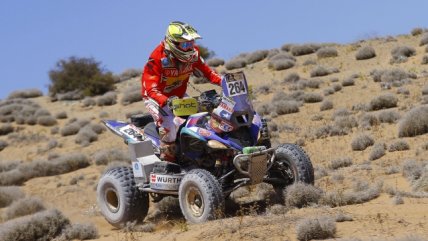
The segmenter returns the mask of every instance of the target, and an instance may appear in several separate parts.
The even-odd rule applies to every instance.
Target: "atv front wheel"
[[[194,223],[201,223],[221,217],[223,215],[225,206],[224,204],[225,200],[223,194],[221,186],[215,177],[207,171],[203,169],[193,169],[184,176],[180,184],[179,191],[179,201],[182,212],[187,221]]]
[[[291,144],[282,144],[276,149],[275,154],[275,158],[274,163],[268,174],[269,179],[273,180],[272,184],[275,189],[279,189],[281,190],[287,186],[297,182],[301,182],[309,184],[314,184],[314,172],[312,164],[309,157],[301,147],[297,145]]]
[[[109,223],[118,228],[123,228],[127,222],[135,221],[140,222],[144,220],[148,212],[149,206],[149,197],[147,193],[143,193],[136,187],[132,170],[130,167],[116,167],[106,172],[100,179],[97,188],[97,202],[102,214]]]

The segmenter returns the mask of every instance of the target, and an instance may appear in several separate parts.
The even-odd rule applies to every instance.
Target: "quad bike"
[[[114,133],[122,137],[128,145],[133,165],[129,167],[116,167],[109,170],[100,178],[97,189],[97,200],[102,214],[110,224],[120,227],[131,221],[143,221],[149,210],[149,195],[155,203],[167,196],[178,197],[181,210],[187,221],[193,223],[200,223],[221,217],[225,208],[225,198],[237,188],[247,185],[254,185],[263,182],[271,184],[280,196],[285,187],[296,182],[314,184],[314,172],[310,159],[301,147],[293,144],[282,144],[272,149],[266,120],[262,118],[255,112],[250,99],[247,82],[243,72],[225,74],[222,79],[222,95],[218,95],[215,90],[206,91],[196,98],[188,98],[173,100],[173,110],[179,127],[176,142],[176,163],[162,161],[158,158],[160,142],[159,134],[152,117],[148,114],[131,117],[131,123],[105,119],[104,124]]]

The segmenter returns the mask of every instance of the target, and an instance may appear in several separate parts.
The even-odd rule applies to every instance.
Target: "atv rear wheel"
[[[225,199],[220,185],[216,178],[209,172],[203,169],[193,169],[184,176],[180,184],[179,191],[179,201],[182,212],[187,221],[193,223],[201,223],[221,217],[224,212],[225,204],[224,206]]]
[[[309,157],[301,147],[297,145],[291,144],[282,144],[276,149],[275,154],[275,158],[274,163],[268,174],[268,178],[275,181],[270,182],[273,186],[275,190],[282,199],[282,192],[285,187],[292,184],[297,182],[301,182],[309,184],[314,184],[314,172],[312,164]]]
[[[106,172],[100,179],[97,188],[97,202],[102,214],[109,223],[118,228],[123,228],[127,222],[135,221],[139,222],[143,221],[147,214],[149,207],[149,197],[147,193],[142,192],[136,187],[132,170],[130,167],[116,167]]]

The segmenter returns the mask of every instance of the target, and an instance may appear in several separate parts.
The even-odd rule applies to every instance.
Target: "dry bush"
[[[402,165],[402,175],[412,182],[415,180],[419,179],[422,175],[424,167],[424,165],[414,160],[406,160]]]
[[[344,158],[340,158],[332,160],[329,164],[328,167],[333,170],[336,170],[340,168],[347,167],[351,166],[353,163],[351,158],[347,157],[342,157]]]
[[[396,68],[397,69],[385,70],[374,70],[370,72],[370,74],[375,82],[381,82],[390,83],[394,85],[395,86],[399,86],[405,83],[409,82],[409,78],[413,79],[417,78],[416,74],[404,71],[404,70]]]
[[[287,43],[285,44],[283,44],[280,49],[283,51],[288,52],[290,51],[293,46],[293,44]]]
[[[140,89],[136,87],[126,89],[123,93],[123,96],[120,102],[121,104],[125,106],[130,104],[133,103],[138,102],[142,100],[142,96],[141,91]]]
[[[403,87],[401,87],[397,89],[397,94],[401,94],[407,96],[411,95],[410,94],[410,92],[407,88]]]
[[[69,240],[82,240],[95,239],[99,238],[98,230],[95,225],[89,223],[87,224],[81,224],[77,223],[69,226],[63,231],[60,239]]]
[[[19,161],[6,161],[2,160],[0,163],[0,172],[3,172],[11,170],[16,168],[21,162]]]
[[[265,95],[271,92],[270,85],[268,84],[263,84],[259,86],[255,89],[254,93],[255,92],[256,94],[260,94]]]
[[[305,93],[305,94],[303,98],[304,102],[307,103],[314,103],[321,102],[323,100],[323,96],[321,94],[317,93]]]
[[[291,55],[287,53],[283,52],[285,53],[280,53],[276,55],[269,59],[268,66],[268,67],[273,69],[276,70],[282,70],[292,68],[295,64],[296,59]]]
[[[16,201],[12,203],[9,207],[5,209],[2,216],[2,220],[5,221],[31,214],[45,210],[45,207],[41,199],[32,197],[26,197],[28,198],[23,198]]]
[[[314,204],[317,204],[322,195],[323,191],[317,187],[308,184],[302,183],[293,183],[295,184],[289,186],[284,190],[285,204],[288,207],[293,207],[300,208]]]
[[[81,127],[81,126],[78,122],[74,122],[66,125],[62,128],[61,128],[60,132],[61,136],[65,136],[74,135],[78,133]]]
[[[318,89],[322,83],[322,80],[316,79],[310,79],[310,80],[306,82],[308,83],[305,83],[303,87],[306,88],[306,87],[314,89]]]
[[[321,103],[320,107],[320,111],[323,111],[333,109],[333,102],[329,100],[325,100]]]
[[[248,64],[252,64],[263,60],[268,56],[269,52],[268,50],[260,50],[247,54],[246,59],[246,63]]]
[[[421,64],[425,65],[428,64],[428,55],[425,55],[422,57]]]
[[[383,182],[376,182],[370,187],[360,191],[344,190],[340,189],[325,193],[325,195],[321,198],[320,203],[321,204],[327,205],[331,207],[343,206],[348,205],[359,204],[370,201],[378,197],[382,190]]]
[[[358,127],[358,123],[355,117],[353,116],[337,116],[339,117],[335,117],[334,126],[340,130],[347,132],[351,131],[352,128],[357,127]]]
[[[380,122],[377,116],[373,114],[369,113],[364,113],[364,114],[360,116],[359,121],[359,126],[367,130],[371,129],[372,126],[376,126],[379,125]]]
[[[207,65],[211,67],[217,67],[225,64],[225,61],[223,59],[217,58],[212,58],[208,60],[207,61]]]
[[[419,106],[421,107],[416,107],[412,109],[408,112],[404,116],[399,123],[398,132],[399,137],[411,137],[428,133],[428,106]]]
[[[335,92],[334,88],[330,87],[329,87],[323,90],[323,92],[324,96],[328,96],[334,94]]]
[[[122,151],[118,149],[111,149],[107,150],[101,150],[97,152],[93,155],[93,160],[96,165],[106,165],[110,163],[115,161],[120,162],[125,162],[130,163],[130,158],[127,152]]]
[[[392,204],[395,205],[399,205],[404,204],[404,201],[401,195],[397,194],[398,195],[394,195],[392,199]]]
[[[108,106],[115,105],[117,103],[116,98],[117,100],[117,96],[116,92],[112,91],[110,91],[97,98],[96,103],[97,101],[97,106]]]
[[[345,214],[341,212],[337,214],[336,213],[335,220],[337,222],[344,222],[349,221],[347,222],[353,221],[353,217],[349,215]]]
[[[337,92],[341,90],[342,90],[342,86],[341,85],[336,83],[337,84],[335,84],[331,87]]]
[[[332,73],[332,71],[322,66],[319,65],[317,66],[313,69],[311,70],[310,75],[312,77],[319,77],[328,75]]]
[[[420,35],[425,31],[421,28],[418,27],[411,30],[411,35],[414,36]]]
[[[55,113],[55,118],[58,119],[66,119],[68,118],[67,113],[68,112],[62,111],[60,112],[56,114]]]
[[[379,96],[376,97],[370,101],[370,110],[374,111],[375,110],[385,109],[390,108],[397,107],[398,99],[394,94],[389,93]]]
[[[317,57],[321,59],[321,58],[325,58],[336,57],[338,56],[338,51],[333,47],[323,47],[319,49],[316,52]]]
[[[98,140],[98,134],[94,131],[90,125],[87,125],[82,128],[79,131],[76,136],[75,141],[76,144],[80,144],[82,146],[86,146],[90,144],[90,143]]]
[[[400,151],[409,150],[410,148],[409,144],[404,140],[396,140],[396,141],[390,144],[388,150],[390,152]]]
[[[415,48],[407,46],[398,46],[391,50],[391,52],[392,58],[390,62],[391,63],[399,63],[406,62],[408,57],[414,56],[416,53],[416,52]]]
[[[423,34],[420,41],[419,46],[422,46],[428,44],[428,33],[424,33],[426,34]]]
[[[336,224],[333,218],[323,216],[318,217],[310,218],[305,218],[299,221],[296,226],[297,239],[300,241],[306,241],[314,239],[323,239],[334,238],[336,231]]]
[[[6,135],[14,131],[14,127],[10,124],[4,124],[0,126],[0,136],[2,135]]]
[[[363,46],[365,47],[361,47],[357,52],[355,56],[356,60],[363,60],[370,59],[376,57],[376,53],[374,48],[370,46]]]
[[[394,123],[401,118],[400,114],[396,111],[392,110],[386,110],[378,113],[378,118],[381,123]]]
[[[53,126],[57,124],[57,122],[56,118],[53,118],[55,117],[48,115],[50,116],[44,115],[46,116],[41,116],[37,118],[37,124],[44,126]]]
[[[33,98],[43,96],[43,94],[41,90],[35,89],[27,89],[25,90],[21,90],[15,91],[9,94],[8,99],[19,98]]]
[[[0,208],[3,208],[8,206],[14,202],[15,201],[24,197],[25,195],[20,189],[19,187],[15,186],[7,186],[1,187],[0,185]]]
[[[14,219],[4,223],[0,227],[0,236],[2,240],[26,241],[31,240],[52,240],[56,237],[59,236],[64,228],[69,225],[69,220],[59,211],[55,209],[43,211],[30,216],[25,216],[20,218]]]
[[[425,169],[421,176],[414,182],[412,186],[414,191],[421,192],[428,192],[428,171]]]
[[[352,86],[355,85],[355,79],[352,77],[345,79],[342,81],[342,86],[344,87],[348,86]]]
[[[313,59],[308,59],[304,61],[302,65],[304,66],[315,65],[317,64],[317,61]]]
[[[9,144],[5,141],[4,140],[0,140],[0,151],[4,150]]]
[[[128,68],[130,69],[126,69],[117,77],[119,77],[118,80],[120,82],[128,80],[132,78],[139,77],[141,76],[142,72],[142,70],[134,68]]]
[[[421,91],[422,95],[428,95],[428,85],[427,85],[423,87]]]
[[[362,151],[366,149],[368,147],[373,145],[374,143],[374,141],[372,137],[366,134],[360,134],[353,139],[351,143],[352,150],[357,151]]]
[[[96,104],[96,102],[94,98],[90,97],[85,97],[82,101],[82,106],[84,107],[95,106]]]
[[[321,127],[316,129],[313,131],[313,135],[317,138],[324,138],[330,136],[341,136],[349,134],[347,129],[342,129],[334,125],[324,125],[326,126],[321,126]]]
[[[287,75],[286,75],[282,82],[285,83],[295,83],[299,81],[300,80],[300,76],[296,73],[291,73]],[[428,85],[427,87],[427,94],[428,92]]]
[[[291,52],[293,56],[299,56],[306,55],[314,53],[319,49],[321,48],[321,46],[317,44],[304,44],[302,45],[295,45],[291,46],[290,51]]]
[[[244,68],[246,66],[246,62],[245,58],[241,57],[237,57],[235,58],[230,60],[225,63],[225,68],[228,70],[232,70],[240,68]]]
[[[273,103],[273,108],[272,108],[275,112],[276,114],[281,115],[295,113],[299,112],[299,108],[300,104],[296,101],[292,100],[281,100]]]
[[[385,150],[386,148],[384,143],[375,143],[373,147],[369,156],[369,160],[373,161],[378,159],[385,155]]]

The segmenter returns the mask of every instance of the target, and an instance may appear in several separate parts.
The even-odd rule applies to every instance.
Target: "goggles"
[[[193,49],[194,47],[194,41],[192,40],[193,41],[179,42],[175,43],[178,48],[184,51],[188,51]]]

